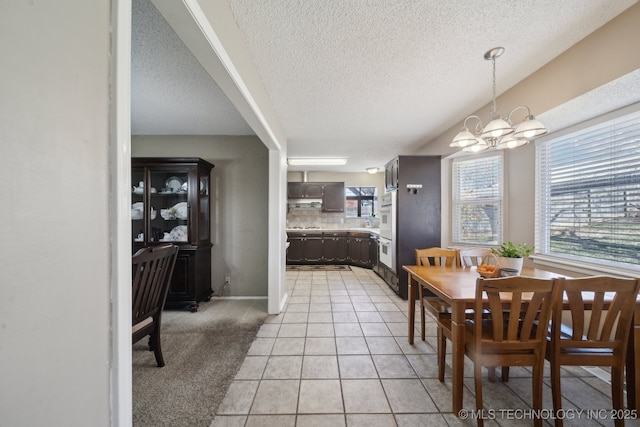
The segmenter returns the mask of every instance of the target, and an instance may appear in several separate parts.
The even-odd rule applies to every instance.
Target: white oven
[[[396,272],[396,250],[395,246],[396,230],[395,218],[396,210],[396,192],[387,192],[381,196],[381,203],[379,211],[380,215],[380,226],[379,261],[394,272]]]
[[[390,269],[395,272],[395,249],[393,243],[393,241],[387,238],[380,236],[379,241],[379,261]]]
[[[379,211],[380,217],[380,236],[390,240],[395,240],[395,208],[396,192],[387,192],[381,196],[381,203]]]

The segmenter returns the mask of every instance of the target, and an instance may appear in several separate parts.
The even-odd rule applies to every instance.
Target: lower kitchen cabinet
[[[348,237],[348,257],[350,262],[354,265],[365,267],[371,267],[372,263],[370,257],[370,235],[367,233],[350,233]]]
[[[303,248],[305,256],[305,260],[309,262],[319,262],[323,261],[323,241],[322,236],[308,236],[304,238],[303,244]]]
[[[324,262],[341,264],[348,262],[348,252],[347,233],[323,233],[322,259]]]
[[[321,233],[305,232],[288,232],[288,240],[290,244],[287,253],[286,259],[288,264],[348,264],[371,268],[377,263],[377,245],[375,239],[368,233],[328,232]]]

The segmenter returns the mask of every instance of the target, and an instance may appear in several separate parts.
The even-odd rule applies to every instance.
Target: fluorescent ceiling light
[[[344,165],[347,163],[347,159],[343,158],[288,158],[288,164],[294,166],[302,166],[325,165]]]

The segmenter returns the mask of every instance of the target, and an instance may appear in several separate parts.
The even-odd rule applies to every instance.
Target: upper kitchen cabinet
[[[399,169],[399,158],[395,158],[389,162],[385,166],[385,187],[386,191],[397,191],[398,187],[399,174],[398,176]]]
[[[323,183],[305,182],[288,182],[288,199],[322,199],[323,195]]]
[[[307,199],[322,200],[322,211],[327,212],[344,212],[345,204],[345,189],[344,182],[288,182],[288,199],[295,200],[303,200]]]
[[[197,310],[199,301],[211,299],[211,281],[210,201],[210,173],[215,165],[198,158],[132,158],[131,164],[133,189],[131,211],[133,252],[143,247],[172,243],[180,246],[166,303],[167,307],[188,307],[193,311]]]
[[[326,212],[344,212],[345,206],[345,189],[344,182],[337,182],[335,183],[327,183],[324,185],[323,198],[323,205],[322,210]]]

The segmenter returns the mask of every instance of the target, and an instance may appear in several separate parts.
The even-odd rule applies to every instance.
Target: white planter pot
[[[498,257],[498,262],[501,269],[509,269],[516,270],[518,276],[521,272],[524,258],[512,258]]]

